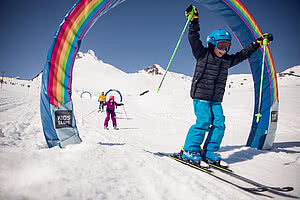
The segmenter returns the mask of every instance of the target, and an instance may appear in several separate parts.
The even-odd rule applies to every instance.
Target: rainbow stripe
[[[95,19],[101,11],[109,5],[113,0],[81,0],[76,3],[71,10],[67,15],[63,23],[57,33],[55,42],[52,48],[51,57],[48,62],[50,61],[49,73],[48,86],[48,93],[51,104],[59,107],[60,105],[71,101],[71,89],[73,65],[74,60],[80,44],[77,43],[82,39],[90,25]]]
[[[253,35],[255,39],[263,35],[263,33],[251,14],[250,13],[246,7],[244,6],[240,0],[221,0],[225,3],[242,19]],[[266,63],[267,71],[269,76],[271,100],[271,106],[275,101],[279,101],[278,94],[278,86],[275,67],[274,62],[269,46],[267,46],[266,53]]]

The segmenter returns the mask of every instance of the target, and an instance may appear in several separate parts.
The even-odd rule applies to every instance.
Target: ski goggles
[[[222,41],[217,41],[217,44],[216,45],[217,49],[222,50],[226,50],[228,52],[230,48],[231,44],[230,41],[224,40],[220,40]]]

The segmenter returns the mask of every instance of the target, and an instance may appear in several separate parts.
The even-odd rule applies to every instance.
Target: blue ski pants
[[[193,99],[194,111],[197,118],[196,120],[196,124],[192,125],[189,130],[187,134],[185,142],[184,149],[186,151],[200,152],[200,147],[203,142],[206,131],[208,134],[203,147],[206,150],[215,152],[219,150],[224,135],[225,129],[225,116],[224,116],[221,102],[208,101],[197,99]]]

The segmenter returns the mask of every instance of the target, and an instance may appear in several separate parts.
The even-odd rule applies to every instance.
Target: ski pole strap
[[[258,112],[255,116],[257,117],[256,122],[258,123],[260,119],[260,117],[262,117],[261,113],[260,115],[261,107],[262,93],[263,79],[264,71],[265,55],[266,51],[266,47],[268,43],[268,39],[266,38],[264,38],[263,41],[263,59],[262,63],[261,76],[260,87],[259,102]]]

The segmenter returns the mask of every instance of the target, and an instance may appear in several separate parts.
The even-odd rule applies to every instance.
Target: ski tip
[[[261,187],[251,188],[247,188],[253,192],[264,192],[270,190],[270,191],[285,192],[289,192],[294,190],[294,188],[292,187],[271,187],[265,186],[267,187]]]
[[[286,192],[293,191],[295,189],[292,187],[283,187],[282,186],[281,191]]]

